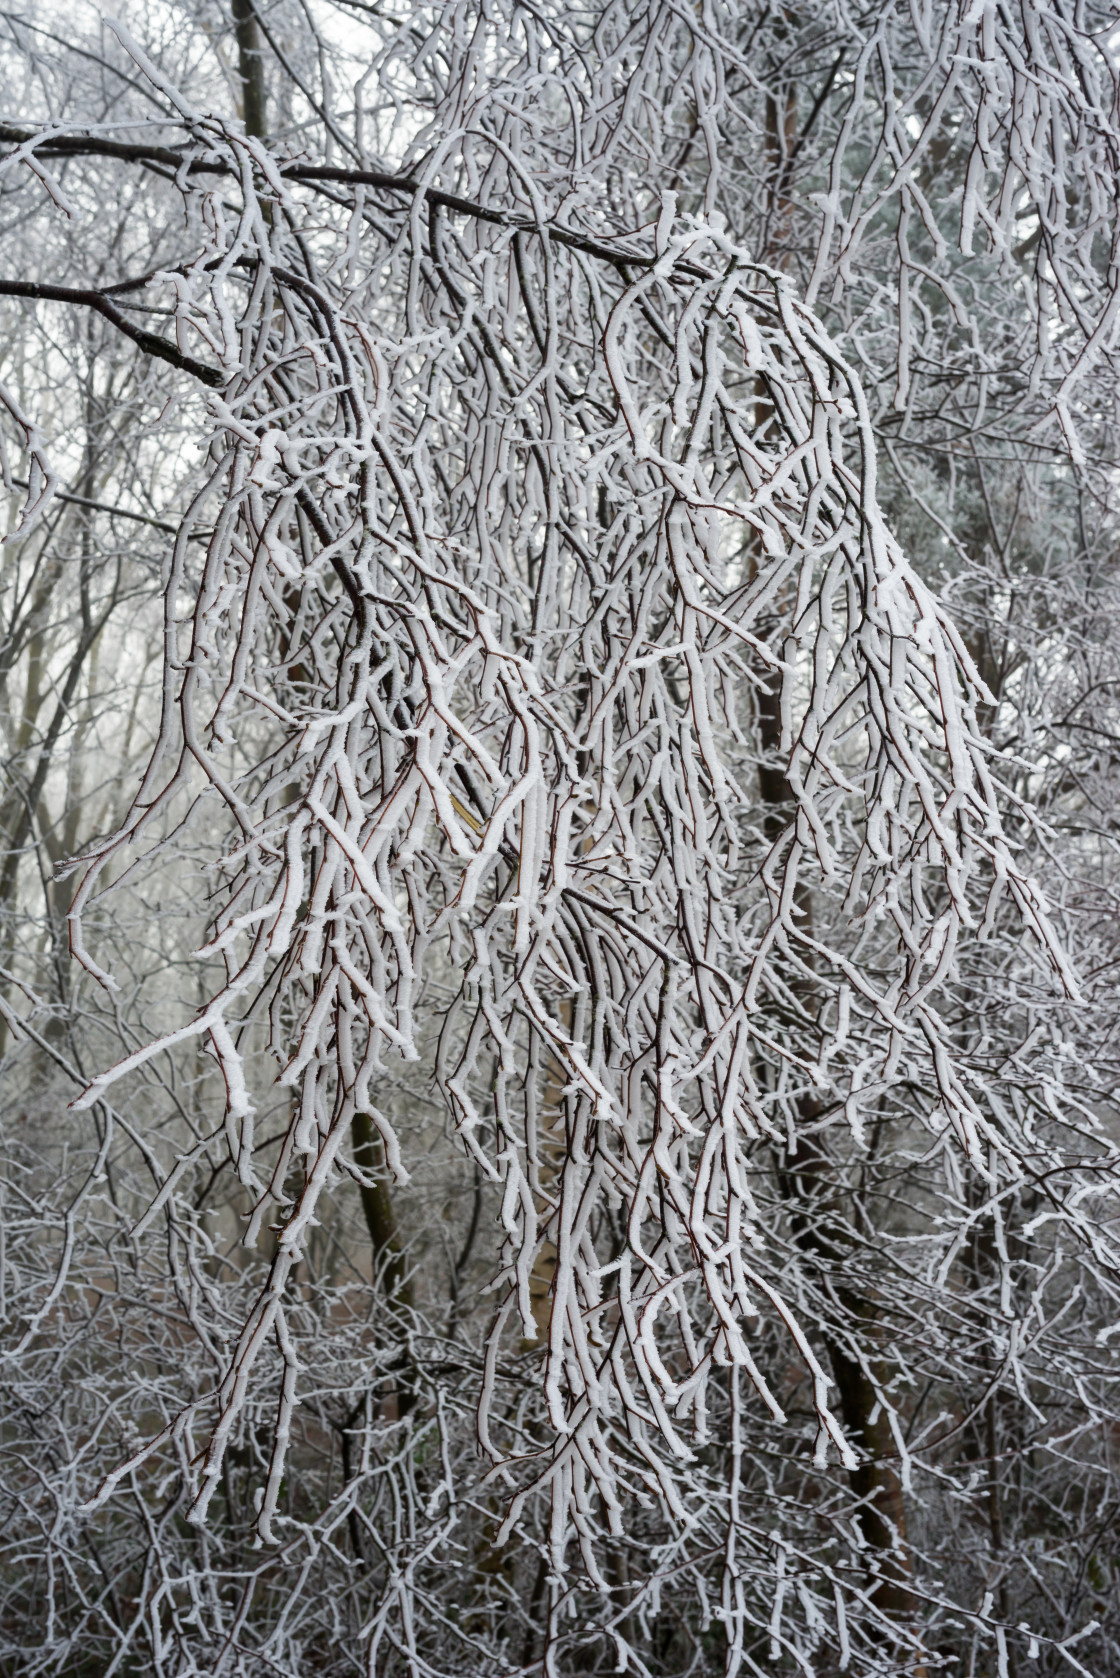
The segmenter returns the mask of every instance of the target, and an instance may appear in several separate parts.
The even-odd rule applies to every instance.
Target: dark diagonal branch
[[[0,295],[35,301],[54,301],[91,308],[101,315],[145,352],[189,374],[211,388],[218,388],[226,383],[226,374],[180,351],[169,341],[131,323],[115,306],[104,292],[90,288],[76,288],[33,282],[0,280]]]

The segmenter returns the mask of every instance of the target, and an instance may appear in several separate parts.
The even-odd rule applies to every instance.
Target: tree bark
[[[360,1198],[370,1241],[375,1284],[379,1280],[384,1295],[399,1328],[405,1336],[405,1345],[395,1365],[397,1412],[401,1419],[412,1409],[416,1396],[414,1361],[408,1343],[408,1319],[414,1307],[414,1291],[406,1255],[403,1249],[393,1202],[386,1179],[383,1145],[368,1113],[355,1113],[351,1126],[354,1160],[368,1180],[359,1184]]]
[[[232,8],[238,52],[238,64],[242,93],[242,114],[246,135],[263,140],[267,135],[267,115],[265,83],[260,33],[252,0],[232,0]]]

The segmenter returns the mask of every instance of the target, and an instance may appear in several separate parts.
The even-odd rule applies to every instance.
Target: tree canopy
[[[1112,7],[1071,0],[806,5],[740,0],[365,5],[358,0],[186,0],[101,14],[75,5],[4,15],[0,159],[3,472],[11,500],[0,586],[3,1351],[0,1659],[30,1674],[742,1674],[1108,1673],[1120,1655],[1117,1453],[1116,517],[1120,40]]]

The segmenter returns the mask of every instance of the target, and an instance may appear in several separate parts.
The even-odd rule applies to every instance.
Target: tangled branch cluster
[[[271,1241],[235,1326],[206,1283],[191,1311],[200,1336],[224,1314],[222,1370],[120,1455],[83,1507],[100,1511],[172,1452],[203,1530],[251,1422],[262,1472],[254,1530],[264,1546],[297,1544],[285,1490],[300,1406],[317,1392],[303,1265],[326,1202],[349,1177],[375,1209],[416,1165],[388,1098],[404,1064],[431,1071],[463,1149],[493,1190],[499,1232],[476,1398],[495,1556],[510,1538],[542,1547],[546,1663],[559,1660],[573,1603],[639,1671],[674,1568],[718,1595],[727,1671],[756,1670],[755,1639],[802,1671],[828,1646],[847,1670],[913,1672],[936,1655],[927,1624],[962,1613],[902,1518],[902,1491],[965,1422],[908,1424],[906,1407],[924,1378],[951,1388],[962,1333],[986,1403],[1005,1385],[1031,1408],[1046,1336],[1071,1306],[1063,1243],[1111,1298],[1115,1259],[1098,1214],[1116,1164],[1098,1109],[1038,1074],[1029,1019],[994,1059],[960,1024],[995,972],[1010,997],[1076,998],[1077,985],[1032,870],[1042,831],[992,733],[989,677],[881,513],[876,462],[919,426],[1040,445],[1057,421],[1080,468],[1104,424],[1083,398],[1085,376],[1109,383],[1116,307],[1115,89],[1093,38],[1056,7],[887,8],[874,27],[841,13],[824,28],[788,9],[605,6],[592,18],[467,5],[368,28],[368,138],[312,94],[262,10],[262,37],[341,160],[319,162],[197,105],[119,26],[121,48],[169,113],[145,127],[68,121],[7,130],[6,173],[27,170],[66,208],[66,167],[143,167],[183,215],[177,254],[141,277],[93,288],[103,318],[195,386],[206,455],[163,571],[162,705],[148,768],[119,827],[87,850],[69,921],[77,960],[106,988],[116,982],[83,925],[188,843],[209,848],[211,921],[202,971],[221,972],[202,1003],[89,1079],[74,1107],[111,1114],[127,1077],[200,1041],[222,1074],[225,1112],[169,1163],[130,1240],[159,1230],[198,1254],[197,1174],[223,1136],[248,1208],[244,1246]],[[444,1438],[443,1469],[413,1500],[409,1553],[362,1632],[371,1673],[384,1637],[425,1672],[411,1593],[458,1519],[446,1396],[400,1288],[389,1307],[400,1431]],[[48,503],[41,440],[14,395],[8,404],[34,458],[25,527]],[[983,234],[985,272],[1012,276],[979,337],[972,246]],[[811,113],[791,90],[789,63],[802,48],[822,73]],[[646,1576],[617,1559],[654,1512],[659,1534]],[[989,1595],[967,1622],[992,1634],[1006,1669],[1009,1628]],[[31,280],[0,291],[70,307],[80,289]],[[1077,1376],[1090,1432],[1103,1417],[1096,1367]],[[280,1093],[281,1133],[263,1141],[254,1119]],[[933,360],[955,378],[941,407],[930,396]],[[166,315],[167,333],[134,324],[139,304]],[[873,362],[896,324],[894,371]],[[1015,1245],[1046,1226],[1036,1263]],[[349,1491],[320,1532],[355,1515]],[[774,1516],[756,1512],[760,1463]],[[778,69],[760,79],[756,35]],[[967,1305],[954,1267],[974,1266]],[[810,158],[818,195],[796,186]]]

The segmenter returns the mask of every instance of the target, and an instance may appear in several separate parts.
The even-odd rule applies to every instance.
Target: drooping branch
[[[0,296],[39,301],[52,301],[93,309],[146,353],[186,372],[210,388],[219,388],[227,383],[227,375],[183,352],[167,340],[136,325],[127,319],[103,290],[58,286],[49,283],[0,279]]]
[[[279,180],[312,187],[318,184],[376,188],[402,198],[420,199],[456,213],[516,232],[538,233],[562,245],[618,267],[650,267],[656,259],[650,253],[628,247],[622,249],[572,229],[499,210],[419,180],[385,171],[286,162],[278,158],[274,167]],[[0,141],[63,157],[100,156],[195,175],[237,176],[235,163],[220,156],[199,156],[174,148],[149,146],[80,135],[38,137],[32,132],[0,124]],[[0,162],[9,162],[17,153],[8,153]]]
[[[967,525],[972,449],[1021,448],[1087,343],[1108,387],[1114,168],[1104,60],[1057,12],[849,15],[605,4],[590,18],[555,7],[355,14],[318,34],[314,12],[269,36],[268,90],[300,127],[300,160],[266,145],[259,37],[238,28],[244,121],[217,115],[228,83],[157,84],[190,136],[178,147],[103,139],[83,106],[69,132],[5,130],[21,205],[46,187],[127,179],[160,231],[136,261],[177,291],[179,319],[236,372],[188,449],[190,492],[164,566],[160,680],[147,773],[114,832],[88,846],[71,927],[93,980],[131,958],[126,916],[171,878],[208,929],[188,984],[159,973],[158,1010],[97,1029],[84,1105],[139,1085],[156,1163],[113,1295],[98,1268],[124,1244],[95,1231],[90,1292],[123,1313],[135,1263],[172,1323],[136,1397],[95,1338],[85,1380],[121,1406],[76,1473],[126,1561],[111,1660],[141,1636],[129,1603],[150,1557],[169,1582],[152,1616],[197,1663],[234,1644],[282,1667],[326,1663],[344,1613],[366,1666],[474,1674],[541,1659],[555,1670],[745,1670],[759,1662],[874,1677],[974,1635],[1001,1661],[1034,1609],[979,1574],[1059,1547],[1014,1522],[990,1474],[981,1573],[958,1542],[975,1489],[953,1441],[979,1417],[1025,1467],[1078,1463],[1081,1509],[1116,1407],[1100,1396],[1117,1275],[1098,1212],[1114,1175],[1109,1084],[1071,1073],[1065,1041],[1083,1043],[1069,967],[1038,883],[1060,854],[1080,893],[1088,867],[1030,813],[1044,770],[1030,721],[1067,713],[1030,697],[1021,736],[997,735],[989,696],[942,594],[947,553],[979,568],[994,613],[1023,593],[1010,537],[986,574],[987,526]],[[247,1581],[237,1624],[170,1518],[138,1550],[112,1526],[127,1494],[145,1517],[173,1478],[217,1567]],[[898,483],[876,481],[884,430],[922,462],[911,483],[940,519],[908,528]],[[1029,202],[1046,210],[1036,288],[1003,250]],[[1072,595],[1053,588],[1033,670],[1062,661]],[[431,1248],[456,1253],[453,1347],[430,1330],[449,1319]],[[1076,161],[1076,197],[1046,170],[1058,133]],[[1067,764],[1049,782],[1065,815],[1085,789]],[[1071,428],[1107,426],[1071,381]],[[379,144],[401,148],[399,173],[360,169]],[[961,1266],[976,1225],[992,1231],[983,1267]],[[1014,1435],[998,1402],[1049,1418]],[[491,1291],[460,1288],[472,1244]],[[327,1584],[287,1591],[307,1556]],[[388,1369],[407,1427],[375,1395]],[[393,1202],[414,1160],[426,1186]],[[984,234],[958,251],[961,210]],[[306,1630],[329,1594],[331,1632]],[[235,24],[273,19],[237,0]]]

